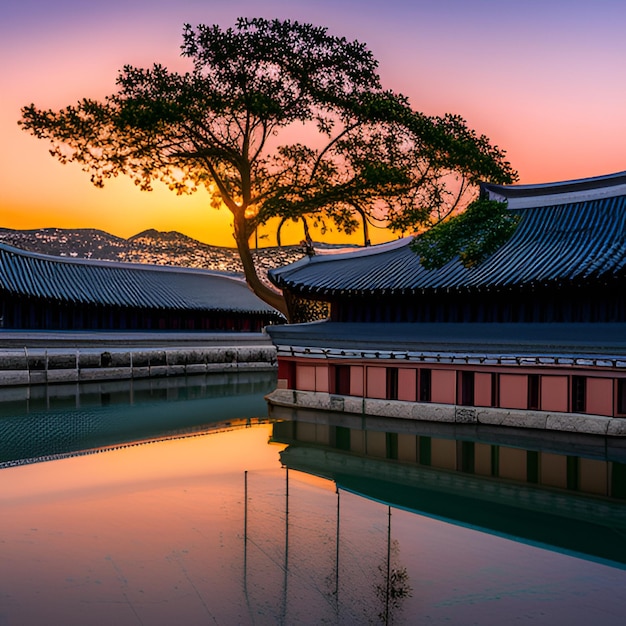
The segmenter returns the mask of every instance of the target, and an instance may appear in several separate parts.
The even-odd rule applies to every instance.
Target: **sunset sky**
[[[429,114],[459,113],[474,129],[505,150],[522,183],[572,179],[626,170],[626,4],[621,0],[574,1],[570,0],[528,0],[524,3],[505,0],[385,0],[269,0],[262,3],[249,0],[113,0],[96,3],[73,0],[16,0],[0,8],[0,228],[99,228],[125,238],[146,229],[177,230],[211,244],[231,245],[229,212],[210,210],[206,193],[180,198],[165,189],[142,193],[127,180],[113,180],[103,190],[95,189],[78,165],[61,165],[48,154],[48,145],[17,128],[21,107],[32,102],[43,108],[60,108],[84,97],[101,98],[114,91],[117,72],[125,63],[146,67],[157,61],[172,69],[187,70],[187,62],[178,56],[184,22],[232,25],[238,16],[295,19],[329,27],[330,33],[365,42],[377,58],[384,86],[408,96],[414,108]],[[296,241],[303,237],[297,227],[290,236]],[[378,233],[377,241],[394,235]]]

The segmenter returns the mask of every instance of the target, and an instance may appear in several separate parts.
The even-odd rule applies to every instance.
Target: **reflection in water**
[[[0,560],[0,624],[8,624],[240,624],[504,624],[522,620],[536,624],[623,624],[626,612],[625,506],[618,466],[624,463],[623,450],[609,442],[592,438],[536,438],[532,433],[509,435],[504,431],[465,431],[452,427],[290,411],[263,424],[262,381],[247,413],[235,397],[247,387],[241,379],[235,387],[190,386],[168,391],[159,403],[139,389],[111,391],[109,406],[70,393],[61,412],[58,398],[49,398],[50,413],[31,406],[3,410],[15,433],[26,439],[35,416],[78,423],[84,411],[106,414],[101,455],[63,454],[52,461],[15,465],[10,460],[0,471]],[[142,446],[115,446],[116,441],[132,442],[130,431],[116,435],[113,423],[125,427],[125,420],[142,423],[138,440],[165,438]],[[52,450],[42,441],[36,451],[39,459],[60,449],[58,430],[48,429]],[[221,408],[208,410],[213,398],[224,398]],[[85,435],[81,441],[91,447],[96,435]],[[150,413],[159,417],[149,430]],[[127,399],[124,405],[113,404],[122,395]],[[195,434],[171,438],[175,432]]]
[[[275,384],[275,376],[271,373],[226,374],[110,382],[62,386],[44,386],[3,391],[5,396],[10,392],[13,397],[0,403],[0,463],[21,462],[25,460],[116,445],[122,443],[187,433],[204,429],[211,423],[263,415],[266,411],[263,395],[269,392]]]
[[[292,586],[296,588],[298,597],[303,596],[301,576],[306,567],[306,577],[313,581],[312,587],[323,595],[318,598],[312,597],[313,602],[323,600],[327,606],[320,616],[330,609],[334,622],[339,624],[368,622],[390,624],[398,617],[402,608],[402,601],[412,595],[407,568],[399,563],[399,542],[391,534],[391,507],[387,507],[386,531],[379,527],[369,529],[370,537],[366,550],[357,557],[349,554],[345,564],[340,562],[341,548],[341,492],[336,490],[335,530],[334,537],[332,520],[318,520],[319,512],[314,510],[308,512],[307,534],[303,536],[301,514],[296,514],[295,520],[290,520],[290,471],[286,467],[284,490],[284,545],[279,566],[283,574],[280,595],[280,623],[286,624],[291,623],[289,616],[293,609],[288,599],[293,595]],[[253,602],[248,579],[256,579],[258,568],[248,559],[250,548],[259,549],[258,528],[249,526],[250,506],[248,480],[248,472],[245,472],[244,501],[244,593],[249,607]],[[372,553],[378,557],[369,564],[370,583],[363,586],[354,583],[355,563],[358,559],[358,569],[361,574],[367,569],[368,557]],[[312,567],[313,559],[312,551],[327,552],[318,568]],[[300,601],[296,609],[298,615],[305,604]],[[315,536],[320,530],[320,526],[324,528],[317,542]],[[290,542],[290,527],[294,536]],[[296,488],[300,487],[297,475]],[[326,514],[332,513],[332,507]]]
[[[282,479],[248,472],[245,476],[243,557],[243,587],[247,609],[251,616],[266,616],[259,623],[270,623],[291,624],[307,623],[362,624],[414,623],[409,614],[405,615],[403,601],[412,597],[409,569],[401,560],[401,545],[407,538],[393,529],[392,509],[343,491],[336,490],[326,481],[313,482],[305,475],[286,468]]]
[[[566,436],[561,443],[555,434],[543,438],[526,433],[461,428],[457,426],[410,423],[399,420],[323,415],[318,412],[289,410],[283,413],[290,418],[274,425],[274,441],[290,444],[280,455],[286,466],[333,480],[339,487],[404,509],[588,557],[626,566],[626,449],[617,441],[609,443],[605,438]],[[280,417],[280,410],[274,410],[274,417]]]

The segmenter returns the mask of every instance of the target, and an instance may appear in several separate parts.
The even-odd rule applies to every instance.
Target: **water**
[[[272,375],[262,374],[47,388],[16,391],[0,410],[0,625],[269,624],[623,624],[626,619],[625,450],[619,444],[594,438],[485,430],[276,410],[269,420],[263,397],[276,384]]]

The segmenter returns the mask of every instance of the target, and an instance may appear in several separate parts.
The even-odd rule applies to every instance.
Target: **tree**
[[[258,227],[274,217],[299,219],[308,216],[323,227],[330,223],[349,233],[368,217],[387,215],[392,228],[405,231],[431,222],[433,212],[452,212],[475,179],[486,174],[491,182],[509,182],[515,175],[501,151],[468,130],[461,117],[432,118],[412,111],[405,97],[382,89],[373,54],[363,44],[330,35],[325,28],[289,21],[238,18],[235,28],[222,29],[217,25],[183,26],[182,55],[190,59],[193,67],[185,74],[171,72],[158,63],[148,70],[126,65],[117,77],[117,92],[100,101],[84,99],[59,111],[37,109],[34,104],[22,108],[21,126],[36,136],[52,141],[51,153],[63,163],[78,162],[90,175],[96,187],[121,174],[128,176],[142,189],[149,191],[157,180],[179,194],[207,189],[214,207],[225,206],[233,215],[233,233],[249,286],[265,301],[286,314],[285,300],[258,280],[248,241]],[[281,143],[281,139],[299,132],[308,142]]]
[[[511,237],[518,224],[519,217],[508,210],[505,203],[487,200],[479,198],[470,204],[465,211],[448,220],[440,222],[413,240],[412,248],[420,257],[422,265],[428,269],[434,269],[442,266],[457,256],[465,267],[471,267],[478,264],[494,252]]]

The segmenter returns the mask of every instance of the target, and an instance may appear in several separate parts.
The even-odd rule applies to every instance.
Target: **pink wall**
[[[364,397],[364,368],[361,366],[350,366],[350,395],[355,396]]]
[[[329,380],[328,365],[306,365],[298,363],[296,367],[296,388],[300,390],[309,391],[329,392]]]
[[[431,401],[435,403],[456,404],[456,370],[437,370],[433,369],[431,376]]]
[[[613,380],[611,379],[588,377],[586,383],[586,412],[590,414],[612,416],[613,412]]]
[[[300,390],[309,391],[315,391],[316,375],[316,368],[312,365],[304,365],[298,363],[296,367],[296,388]]]
[[[540,411],[566,412],[570,410],[570,385],[571,371],[523,368],[523,373],[508,373],[517,370],[497,368],[499,407],[514,409],[526,409],[528,404],[528,373],[540,374]],[[330,392],[330,364],[321,360],[279,360],[279,378],[285,378],[280,383],[300,390],[326,393]],[[577,370],[583,376],[587,376],[586,413],[607,416],[614,415],[615,392],[616,386],[614,375],[607,373],[607,377],[602,377],[603,370]],[[387,394],[387,366],[378,364],[347,364],[350,369],[350,396],[385,399]],[[431,371],[431,401],[436,403],[457,404],[457,389],[461,371],[453,365],[437,364]],[[416,385],[419,364],[407,363],[398,368],[398,400],[412,402],[417,400]],[[493,373],[484,370],[474,372],[474,406],[491,407]]]
[[[504,408],[523,409],[527,408],[528,400],[528,380],[526,375],[506,374],[500,374],[500,406]]]
[[[386,367],[367,367],[367,397],[372,398],[378,398],[382,399],[386,398]]]
[[[416,401],[416,374],[417,370],[413,368],[414,369],[399,368],[398,373],[398,400],[409,401]]]
[[[491,406],[491,387],[492,375],[489,373],[475,373],[475,386],[474,395],[475,405],[485,407]]]
[[[329,369],[328,365],[323,365],[321,366],[316,366],[315,381],[316,386],[315,390],[321,392],[329,392]]]
[[[552,411],[567,412],[569,407],[569,388],[567,376],[549,376],[542,375],[540,379],[540,396],[540,409],[546,411]]]

